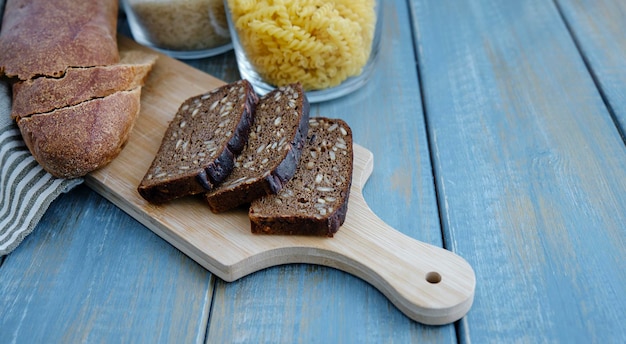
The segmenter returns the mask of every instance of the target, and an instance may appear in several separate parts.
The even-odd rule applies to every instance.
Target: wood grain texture
[[[437,187],[448,248],[467,258],[476,270],[478,283],[474,308],[460,324],[461,339],[479,343],[524,342],[618,342],[625,338],[626,299],[622,297],[626,283],[623,259],[626,255],[625,225],[626,221],[626,149],[573,41],[554,4],[550,2],[529,0],[509,2],[483,0],[470,2],[413,0],[411,4],[422,84]]]
[[[620,128],[622,137],[626,140],[626,86],[626,2],[618,0],[558,0],[557,3],[595,80],[607,104]]]
[[[261,236],[251,234],[247,212],[243,210],[213,215],[201,197],[180,199],[158,206],[149,203],[140,197],[136,189],[158,149],[164,132],[180,104],[191,96],[205,92],[222,84],[212,77],[171,58],[161,56],[153,68],[142,93],[142,109],[134,130],[123,152],[109,165],[88,175],[85,180],[90,186],[213,273],[229,282],[264,268],[291,263],[311,263],[337,268],[362,278],[384,293],[400,310],[416,321],[428,324],[445,324],[458,320],[468,311],[472,303],[475,283],[473,270],[463,259],[444,249],[415,240],[388,226],[371,211],[363,198],[361,191],[373,169],[373,155],[358,144],[354,148],[354,174],[346,221],[333,239],[296,236]],[[120,42],[120,50],[137,48],[137,44],[123,38]],[[433,283],[428,280],[431,274],[439,274],[441,281]]]
[[[37,227],[14,252],[7,257],[0,271],[0,342],[7,343],[147,342],[200,342],[204,340],[214,281],[212,275],[109,202],[86,187],[82,186],[54,201]]]

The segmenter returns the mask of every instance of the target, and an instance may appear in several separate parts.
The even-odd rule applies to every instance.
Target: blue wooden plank
[[[292,343],[296,342],[313,343],[384,343],[388,342],[405,343],[456,343],[453,324],[441,327],[420,325],[406,317],[385,300],[384,296],[364,282],[340,271],[313,265],[289,265],[282,267],[263,270],[237,281],[230,283],[217,281],[207,343],[225,342]]]
[[[556,0],[558,5],[584,56],[587,63],[621,130],[622,137],[626,137],[626,15],[626,1],[616,0]]]
[[[418,57],[437,188],[447,246],[473,264],[477,277],[475,305],[460,325],[461,340],[480,343],[525,342],[577,342],[590,343],[621,342],[626,336],[623,320],[626,316],[626,270],[622,261],[626,254],[626,149],[606,107],[554,3],[540,0],[506,1],[411,0],[416,41],[419,45]]]
[[[69,194],[63,195],[53,203],[31,235],[13,252],[7,256],[0,272],[0,342],[10,343],[143,342],[203,342],[213,289],[213,277],[204,269],[107,201],[85,187],[79,187]]]
[[[406,318],[374,288],[353,276],[325,267],[302,265],[288,265],[264,270],[232,283],[217,282],[208,333],[207,342],[244,342],[253,340],[260,342],[352,342],[356,343],[405,342],[456,342],[454,326],[432,327],[422,326]],[[442,240],[422,111],[416,67],[406,2],[399,1],[385,1],[383,49],[372,80],[362,89],[345,98],[312,106],[311,115],[343,118],[352,126],[356,142],[371,150],[374,155],[374,172],[364,190],[364,195],[374,212],[393,227],[417,239],[442,246]]]

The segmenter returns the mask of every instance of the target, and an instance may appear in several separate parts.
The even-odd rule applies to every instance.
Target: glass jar
[[[302,82],[310,102],[319,102],[341,97],[356,90],[365,84],[371,76],[380,47],[382,24],[382,0],[224,0],[229,26],[239,70],[242,78],[249,80],[259,94],[264,95],[276,87],[295,82]]]
[[[186,59],[202,58],[216,55],[232,49],[232,45],[224,8],[223,0],[122,0],[122,5],[127,17],[132,36],[137,42],[175,58]]]

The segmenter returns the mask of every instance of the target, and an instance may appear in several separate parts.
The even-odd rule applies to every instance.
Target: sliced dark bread
[[[300,158],[301,152],[308,129],[309,109],[309,104],[301,84],[291,84],[277,89],[269,93],[260,99],[256,108],[256,112],[248,143],[242,153],[237,157],[234,170],[222,184],[205,195],[211,210],[216,213],[226,211],[251,202],[261,196],[278,192],[283,186],[294,174]]]
[[[183,102],[166,131],[156,156],[139,186],[138,191],[143,198],[154,203],[160,203],[184,196],[203,193],[211,189],[227,177],[233,169],[235,157],[246,144],[258,97],[249,82],[241,80],[206,93],[190,98]]]
[[[252,232],[258,234],[279,234],[321,236],[333,237],[345,220],[352,178],[353,162],[353,146],[351,128],[342,120],[317,117],[309,120],[309,131],[298,168],[294,176],[279,193],[263,197],[252,202],[249,211]]]

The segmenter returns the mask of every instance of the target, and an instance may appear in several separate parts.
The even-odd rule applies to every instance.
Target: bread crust
[[[27,146],[34,157],[45,170],[54,176],[60,178],[74,178],[82,176],[107,164],[118,155],[129,137],[140,109],[140,101],[141,87],[128,91],[120,91],[106,97],[90,100],[77,105],[56,110],[51,112],[18,119],[17,123]]]
[[[136,50],[121,53],[120,63],[108,66],[88,67],[69,67],[63,77],[59,78],[42,77],[14,83],[12,87],[13,92],[12,110],[11,114],[12,118],[26,117],[35,114],[49,112],[63,107],[75,105],[91,99],[104,97],[121,90],[131,90],[139,86],[143,86],[149,72],[157,59],[157,55]]]
[[[345,202],[338,209],[328,216],[323,218],[317,218],[301,215],[280,215],[269,217],[257,216],[252,208],[249,209],[249,216],[251,219],[251,233],[256,234],[291,235],[334,237],[338,230],[345,220],[348,207],[349,194],[345,196]]]
[[[10,0],[6,3],[0,36],[0,74],[21,80],[27,80],[39,76],[59,77],[63,75],[67,67],[86,67],[116,64],[119,60],[119,56],[116,37],[117,30],[118,0],[92,0],[86,1],[64,0]]]

